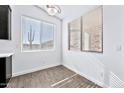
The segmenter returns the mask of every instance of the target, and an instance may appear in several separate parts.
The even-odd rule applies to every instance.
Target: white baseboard
[[[76,70],[77,69],[72,68],[69,66],[65,64],[62,65],[64,66],[78,74],[82,76],[91,81],[100,86],[104,88],[107,88],[108,86],[99,81],[94,79],[95,78],[90,77],[85,74],[83,74],[83,73]]]
[[[93,82],[98,85],[104,88],[108,88],[110,87],[97,80],[91,77],[90,77],[83,73],[79,71],[74,68],[71,67],[66,64],[56,63],[58,64],[52,64],[40,67],[30,69],[19,72],[15,73],[13,73],[12,77],[14,77],[26,74],[38,71],[52,67],[53,67],[57,66],[62,65],[69,69],[82,76]],[[117,78],[121,81],[117,76],[115,77]],[[124,85],[124,82],[123,83]]]
[[[14,77],[26,74],[34,72],[45,69],[52,67],[58,66],[63,64],[59,63],[56,63],[58,64],[53,64],[40,67],[30,69],[19,72],[15,73],[13,73],[12,77]]]

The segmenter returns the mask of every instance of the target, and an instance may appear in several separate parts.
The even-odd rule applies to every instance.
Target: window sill
[[[35,52],[52,52],[56,50],[54,49],[49,49],[47,50],[21,50],[22,53]]]

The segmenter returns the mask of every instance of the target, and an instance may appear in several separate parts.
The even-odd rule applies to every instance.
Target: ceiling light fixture
[[[61,11],[61,10],[59,6],[55,5],[46,5],[48,14],[52,16],[56,15],[58,12],[60,15]]]

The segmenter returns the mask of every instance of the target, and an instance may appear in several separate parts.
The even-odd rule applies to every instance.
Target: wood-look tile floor
[[[9,83],[7,87],[8,88],[99,88],[101,87],[97,85],[83,77],[68,69],[63,66],[58,66],[50,68],[35,72],[31,73],[16,77],[12,78]]]

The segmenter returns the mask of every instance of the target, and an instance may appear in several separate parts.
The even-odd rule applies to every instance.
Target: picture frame
[[[81,17],[78,18],[74,20],[68,24],[68,28],[69,32],[68,31],[69,43],[69,48],[67,49],[75,51],[81,51]]]
[[[90,52],[103,53],[103,10],[102,6],[100,6],[90,11],[83,16],[82,17],[82,24],[83,22],[82,27],[82,49],[81,47],[82,51],[86,52]]]
[[[68,23],[68,50],[73,51],[91,52],[98,53],[103,53],[103,8],[104,7],[100,6],[98,7],[94,9],[93,9],[87,13],[80,17]]]

